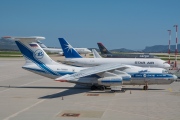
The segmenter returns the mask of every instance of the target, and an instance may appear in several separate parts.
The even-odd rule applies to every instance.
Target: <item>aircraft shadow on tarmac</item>
[[[11,88],[24,89],[22,88],[27,89],[25,88],[30,89],[28,88],[37,89],[58,89],[60,90],[63,89],[61,90],[65,89],[64,91],[60,91],[60,92],[48,95],[41,97],[38,98],[41,99],[49,99],[62,97],[76,94],[83,93],[90,91],[90,88],[82,86],[74,85],[76,86],[70,87],[49,87],[33,86],[0,86],[0,87],[7,88]]]
[[[67,96],[78,94],[87,92],[90,90],[88,89],[67,89],[69,90],[61,91],[57,93],[52,94],[40,97],[38,98],[41,99],[49,99],[58,98],[62,97]]]
[[[44,96],[39,98],[40,99],[49,99],[62,97],[76,94],[83,93],[91,93],[98,94],[111,93],[109,94],[115,93],[111,91],[110,88],[108,88],[104,91],[97,90],[96,92],[96,90],[94,91],[90,90],[89,88],[85,87],[83,89],[78,87],[77,88],[75,87],[76,88],[66,90],[61,92],[49,95]],[[142,90],[142,88],[122,88],[126,91],[135,90]],[[166,90],[164,89],[148,89],[149,91],[160,90]],[[119,91],[121,92],[116,92],[119,93],[125,93],[123,92]]]
[[[41,99],[50,99],[62,97],[66,96],[73,95],[81,93],[102,93],[100,94],[107,93],[113,93],[110,91],[110,87],[109,89],[108,87],[106,91],[91,91],[89,87],[82,86],[76,85],[72,87],[50,87],[34,86],[0,86],[0,87],[9,88],[18,88],[16,89],[22,88],[27,89],[25,88],[30,89],[28,88],[37,89],[63,89],[61,90],[65,89],[64,91],[60,91],[60,92],[44,96],[38,98]],[[122,88],[126,91],[133,90],[142,90],[142,88]],[[153,89],[149,88],[148,90],[152,91],[155,90],[166,90],[164,89]]]
[[[0,87],[9,88],[26,88],[39,89],[89,89],[87,88],[83,87],[85,88],[81,87],[51,87],[37,86],[0,86]]]
[[[144,90],[141,88],[122,88],[125,90]],[[158,89],[148,88],[148,90],[166,90],[164,89]]]
[[[82,90],[82,89],[86,90],[90,90],[90,88],[85,86],[82,86],[76,85],[72,87],[51,87],[37,86],[0,86],[0,87],[9,88],[31,88],[34,89],[32,88],[37,89],[78,89]],[[142,90],[142,88],[122,88],[125,90]],[[160,89],[148,88],[148,90],[166,90],[164,89]],[[107,90],[110,90],[110,88],[107,88]]]

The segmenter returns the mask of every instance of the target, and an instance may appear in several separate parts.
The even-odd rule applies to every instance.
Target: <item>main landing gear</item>
[[[101,90],[103,91],[107,88],[104,86],[98,86],[92,85],[91,88],[91,90]]]
[[[96,90],[97,88],[97,86],[93,85],[91,86],[91,90]]]
[[[112,92],[116,92],[123,93],[126,91],[122,89],[120,90],[111,90]]]
[[[112,92],[120,92],[124,93],[126,91],[122,89],[121,90],[121,86],[112,86],[111,89]],[[104,91],[106,88],[106,86],[100,85],[101,86],[92,85],[91,88],[91,90],[99,90]]]

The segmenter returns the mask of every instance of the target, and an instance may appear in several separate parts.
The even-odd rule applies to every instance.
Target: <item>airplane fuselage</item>
[[[176,76],[169,74],[164,70],[166,69],[159,68],[155,68],[143,67],[145,68],[134,66],[132,66],[122,71],[126,72],[131,75],[131,80],[129,80],[123,79],[123,84],[126,85],[144,85],[145,83],[152,84],[169,84],[173,82],[176,78]],[[67,74],[71,75],[72,74],[80,71],[87,68],[80,67],[76,67],[60,64],[62,65],[47,65],[47,68],[51,68],[47,71],[45,71],[39,68],[37,65],[33,64],[26,64],[28,65],[24,65],[23,68],[34,73],[47,77],[54,79]],[[80,78],[79,80],[75,82],[73,81],[67,81],[73,83],[80,84],[89,85],[89,86],[93,84],[98,84],[98,79],[101,78],[97,75],[95,74],[89,76]]]
[[[145,54],[101,54],[103,57],[108,58],[154,58],[154,56],[153,55]]]
[[[63,52],[62,49],[54,48],[43,48],[43,50],[49,53],[56,53]]]
[[[127,65],[131,65],[143,67],[154,67],[165,68],[169,68],[170,66],[169,64],[164,61],[160,59],[151,59],[135,58],[66,58],[65,63],[68,64],[76,66],[79,66],[90,67],[103,64],[112,63],[119,63]]]

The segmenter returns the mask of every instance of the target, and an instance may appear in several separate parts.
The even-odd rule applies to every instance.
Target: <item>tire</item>
[[[92,85],[91,88],[91,90],[96,90],[98,88],[94,85]]]
[[[143,86],[143,90],[145,90],[145,86]]]
[[[110,90],[114,93],[115,93],[115,90]]]
[[[99,89],[103,91],[105,90],[105,87],[103,86],[99,86]]]
[[[144,90],[148,90],[148,86],[144,86],[143,89]]]
[[[123,92],[125,92],[125,90],[120,90]]]

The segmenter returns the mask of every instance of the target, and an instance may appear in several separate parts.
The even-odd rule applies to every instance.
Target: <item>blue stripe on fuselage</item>
[[[21,68],[29,70],[33,71],[35,71],[39,72],[46,73],[46,72],[40,69],[36,69],[24,67]]]
[[[54,71],[56,72],[60,75],[58,76],[62,76],[68,74],[70,75],[75,73],[75,72],[61,71]],[[46,73],[46,72],[40,69],[36,69],[27,67],[22,67],[22,68],[33,71]],[[89,77],[93,77],[100,78],[98,75],[94,74],[92,75],[86,76],[86,78]]]
[[[103,80],[100,82],[105,83],[122,83],[122,81],[118,80]]]
[[[124,76],[122,77],[123,81],[130,81],[131,79],[131,77],[126,77]]]
[[[170,74],[165,74],[161,73],[163,74],[159,73],[142,73],[144,74],[140,73],[142,74],[138,73],[127,73],[130,74],[132,78],[171,78],[174,76]]]

